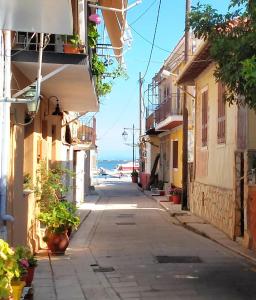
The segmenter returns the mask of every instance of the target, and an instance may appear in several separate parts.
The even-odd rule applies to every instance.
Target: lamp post
[[[132,157],[133,167],[133,173],[135,170],[135,130],[139,130],[140,129],[135,129],[134,123],[132,127],[133,128],[124,128],[124,130],[122,134],[122,136],[125,142],[126,140],[127,142],[128,134],[127,130],[132,130],[132,143],[133,153]]]

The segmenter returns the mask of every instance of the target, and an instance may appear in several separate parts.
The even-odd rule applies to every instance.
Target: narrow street
[[[138,190],[136,185],[123,182],[106,182],[96,189],[101,196],[92,211],[73,238],[66,257],[52,257],[52,262],[56,288],[56,299],[61,300],[80,300],[84,299],[93,300],[122,299],[173,299],[219,299],[256,299],[256,267],[248,261],[217,244],[178,225],[175,219],[169,216],[155,201],[148,198]]]

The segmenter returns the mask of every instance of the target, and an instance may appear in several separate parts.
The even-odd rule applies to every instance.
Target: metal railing
[[[166,119],[167,117],[177,115],[182,115],[182,105],[180,97],[180,94],[175,94],[177,93],[166,96],[164,100],[159,104],[155,110],[155,120],[156,124],[158,124]]]

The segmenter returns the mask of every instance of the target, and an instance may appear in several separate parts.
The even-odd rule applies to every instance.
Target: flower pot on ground
[[[14,251],[11,249],[7,242],[6,242],[1,239],[0,240],[0,299],[9,299],[11,296],[12,292],[12,288],[11,283],[14,278],[19,278],[20,274],[20,270],[17,261]]]
[[[181,203],[181,199],[180,195],[173,195],[172,197],[174,205],[175,204],[180,204]]]
[[[25,288],[26,283],[25,281],[17,280],[16,282],[16,280],[11,283],[12,289],[12,294],[13,300],[20,300],[23,290],[24,286]]]
[[[164,190],[160,190],[159,193],[160,196],[164,196],[165,195],[165,191]]]
[[[136,176],[132,176],[132,183],[138,183],[138,177]]]
[[[22,279],[26,282],[26,286],[31,286],[34,276],[34,272],[37,265],[37,260],[34,255],[28,247],[22,246],[17,246],[15,250],[15,254],[17,258],[18,264],[21,265],[21,268],[24,268],[26,272],[25,273],[22,269],[21,272],[22,274],[23,272]]]
[[[66,201],[57,201],[51,204],[45,212],[41,212],[38,218],[42,223],[46,225],[47,228],[45,234],[44,240],[47,244],[50,251],[51,250],[52,254],[64,254],[67,247],[68,247],[69,241],[67,234],[68,229],[73,228],[77,228],[80,222],[79,216],[76,216],[76,209],[75,205]]]
[[[134,183],[138,183],[138,178],[139,174],[135,169],[131,174],[132,182]]]
[[[168,200],[171,202],[173,202],[173,195],[171,194],[169,195],[168,196]]]
[[[180,204],[181,202],[182,189],[181,188],[177,188],[173,190],[172,195],[173,203],[176,204]]]

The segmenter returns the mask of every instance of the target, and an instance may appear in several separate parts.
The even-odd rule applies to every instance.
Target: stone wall
[[[193,213],[201,217],[221,230],[227,234],[230,238],[234,239],[235,219],[235,193],[233,190],[221,188],[203,184],[198,182],[191,183],[190,194],[190,208]]]

